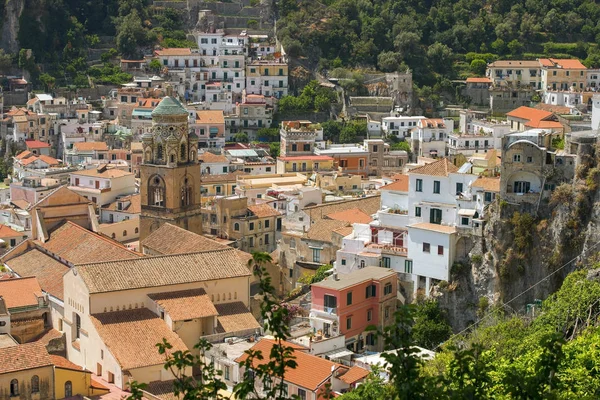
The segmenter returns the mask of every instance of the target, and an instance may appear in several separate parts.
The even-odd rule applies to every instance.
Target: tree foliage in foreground
[[[419,355],[420,349],[416,347],[415,334],[419,329],[419,318],[439,318],[441,312],[431,301],[422,306],[409,305],[400,307],[395,314],[394,323],[378,331],[378,340],[383,340],[386,352],[381,355],[387,362],[386,370],[375,368],[363,384],[351,392],[338,397],[343,400],[368,400],[391,399],[399,400],[440,399],[518,399],[522,400],[547,399],[600,399],[600,280],[587,277],[587,271],[577,271],[568,276],[560,290],[545,301],[538,317],[532,320],[515,316],[508,318],[497,312],[493,321],[469,334],[450,340],[432,360],[426,361]],[[234,393],[236,399],[296,399],[296,395],[288,397],[283,387],[286,371],[296,367],[292,350],[280,342],[289,336],[289,310],[277,303],[269,277],[262,266],[271,259],[267,253],[254,253],[249,265],[259,280],[264,299],[261,309],[265,327],[278,341],[269,355],[247,350],[248,358],[240,364],[245,370],[242,381],[235,386]],[[225,399],[220,390],[227,389],[220,373],[201,356],[196,358],[188,352],[176,352],[169,354],[170,345],[164,342],[158,345],[160,352],[166,356],[165,368],[170,369],[176,377],[174,385],[175,394],[184,399]],[[131,399],[141,400],[143,386],[133,383]],[[195,365],[203,372],[200,379],[184,374]],[[271,389],[262,394],[255,389],[265,381],[272,382]],[[197,347],[203,355],[212,345],[202,340]],[[253,361],[266,359],[270,361],[257,367]],[[333,398],[333,393],[324,393],[321,398]]]

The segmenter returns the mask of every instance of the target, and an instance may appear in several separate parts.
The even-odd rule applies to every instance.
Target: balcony
[[[323,305],[313,304],[311,306],[311,313],[314,311],[321,313],[327,314],[328,315],[337,316],[337,307],[328,307]]]
[[[381,244],[377,243],[371,243],[366,246],[366,248],[371,249],[379,249],[382,254],[388,254],[395,255],[403,257],[407,257],[408,252],[407,248],[400,246],[384,243]]]

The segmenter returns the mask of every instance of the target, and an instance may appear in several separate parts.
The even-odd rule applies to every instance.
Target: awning
[[[472,217],[475,215],[476,211],[477,210],[469,209],[460,209],[458,212],[459,215],[463,216],[467,216]]]
[[[345,357],[351,356],[355,353],[345,348],[341,349],[336,349],[319,355],[322,356],[326,356],[330,358],[331,359],[337,359]]]

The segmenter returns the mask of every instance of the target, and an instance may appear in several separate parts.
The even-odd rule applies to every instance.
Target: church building
[[[152,112],[152,132],[142,135],[143,162],[140,167],[141,189],[140,241],[167,222],[200,235],[202,227],[200,181],[201,170],[198,161],[198,137],[188,129],[188,112],[179,101],[167,95]]]

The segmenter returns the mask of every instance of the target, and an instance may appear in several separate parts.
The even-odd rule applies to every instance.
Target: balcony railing
[[[328,307],[323,305],[313,304],[311,306],[311,310],[314,311],[324,312],[325,313],[334,315],[337,314],[337,307]]]

